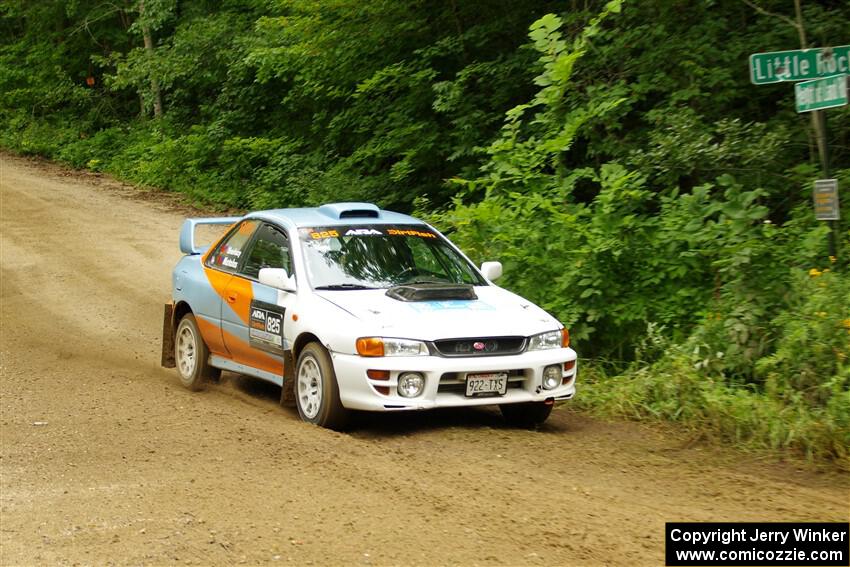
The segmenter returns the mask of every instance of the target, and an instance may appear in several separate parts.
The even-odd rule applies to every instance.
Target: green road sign
[[[795,89],[796,111],[800,113],[841,106],[848,104],[847,85],[847,75],[842,74],[831,77],[810,81],[795,83]]]
[[[756,84],[767,84],[788,81],[795,81],[808,80],[826,77],[841,73],[850,74],[850,45],[828,48],[818,48],[751,54],[749,62],[751,83]]]

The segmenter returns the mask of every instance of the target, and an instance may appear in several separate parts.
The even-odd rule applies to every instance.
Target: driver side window
[[[241,270],[241,274],[251,279],[258,280],[260,268],[284,268],[291,276],[292,272],[289,251],[288,239],[283,232],[267,224],[263,224],[259,230],[246,260]]]

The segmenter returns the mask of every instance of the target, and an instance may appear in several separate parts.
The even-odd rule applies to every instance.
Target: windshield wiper
[[[376,288],[359,284],[345,283],[339,284],[333,284],[317,286],[313,289],[318,290],[359,290],[378,289]]]

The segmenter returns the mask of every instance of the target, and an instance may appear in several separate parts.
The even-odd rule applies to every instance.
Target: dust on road
[[[809,472],[789,464],[762,463],[736,452],[688,445],[683,438],[655,427],[597,421],[562,406],[539,432],[505,429],[497,412],[486,409],[365,417],[353,433],[340,434],[301,423],[295,410],[278,407],[279,388],[227,373],[222,383],[197,394],[181,389],[174,371],[158,367],[162,305],[170,294],[170,271],[179,256],[176,236],[185,214],[164,201],[145,202],[114,182],[89,176],[70,175],[58,168],[0,153],[0,420],[0,562],[4,565],[82,564],[463,565],[662,565],[665,521],[848,521],[850,482],[845,474]]]

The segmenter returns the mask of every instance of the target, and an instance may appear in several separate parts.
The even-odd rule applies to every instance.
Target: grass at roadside
[[[577,406],[598,416],[624,418],[643,421],[665,421],[675,424],[698,438],[743,449],[780,455],[787,453],[801,455],[814,462],[832,462],[843,470],[850,471],[850,391],[838,384],[832,384],[834,391],[823,406],[812,406],[801,393],[790,396],[778,394],[770,383],[764,392],[744,385],[731,385],[721,378],[707,377],[696,371],[685,356],[610,376],[593,362],[583,365],[580,375],[580,390],[574,402]]]

